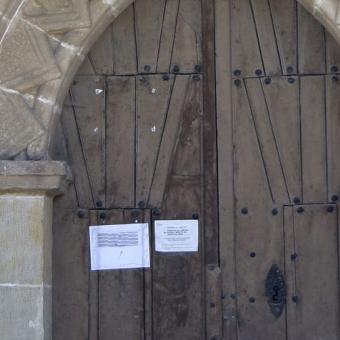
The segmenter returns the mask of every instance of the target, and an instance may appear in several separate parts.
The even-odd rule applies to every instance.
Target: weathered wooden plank
[[[202,51],[201,14],[202,10],[201,5],[201,0],[188,0],[184,1],[180,1],[178,13],[175,37],[171,62],[172,70],[175,65],[179,66],[180,72],[193,72],[196,65],[201,65],[202,61]]]
[[[95,43],[89,52],[88,56],[91,61],[91,63],[94,68],[97,75],[113,75],[113,56],[112,29],[112,25],[110,25]]]
[[[326,69],[329,74],[329,72],[333,73],[338,72],[340,71],[340,52],[339,45],[332,35],[326,31],[325,30],[326,48]]]
[[[126,269],[124,270],[101,271],[99,274],[99,338],[104,340],[113,339],[144,339],[144,282],[143,269]],[[117,209],[106,211],[105,224],[133,223],[134,221],[139,219],[143,222],[143,214],[141,211]]]
[[[135,74],[137,71],[137,60],[136,39],[134,25],[134,8],[132,4],[128,8],[115,19],[112,25],[113,47],[113,63],[114,73],[118,75],[131,74]]]
[[[223,299],[223,337],[230,340],[236,340],[236,306],[234,296],[236,288],[235,281],[234,212],[233,173],[233,134],[231,92],[231,68],[230,45],[230,0],[215,0],[215,33],[216,55],[216,95],[218,150],[219,159],[218,166],[219,202],[219,226],[220,260],[222,287],[223,291],[222,295]]]
[[[81,80],[75,82],[71,89],[72,101],[75,113],[76,121],[78,129],[91,187],[92,194],[95,203],[100,207],[105,206],[105,162],[104,157],[105,121],[104,117],[105,101],[105,82],[103,78],[97,77],[81,77]]]
[[[325,107],[324,88],[325,86],[324,77],[320,76],[314,76],[312,77],[300,77],[301,91],[300,97],[301,105],[301,134],[302,156],[303,202],[327,202],[327,181],[326,152]]]
[[[284,235],[285,257],[285,271],[286,297],[286,303],[285,310],[287,326],[287,338],[290,339],[294,338],[295,331],[293,326],[296,321],[296,313],[297,311],[295,303],[292,300],[296,293],[295,266],[294,262],[295,262],[297,257],[296,252],[294,240],[294,210],[297,208],[293,206],[284,206]]]
[[[298,57],[299,73],[306,74],[316,74],[325,73],[325,43],[324,30],[321,24],[306,10],[300,5],[298,5]]]
[[[340,144],[340,136],[339,132],[340,128],[340,117],[339,113],[340,101],[340,84],[336,79],[331,76],[326,76],[326,105],[327,137],[327,158],[328,168],[327,166],[328,174],[328,185],[329,201],[337,199],[334,195],[339,197],[340,193],[340,160],[338,148]]]
[[[339,298],[338,275],[338,234],[336,206],[316,205],[310,205],[308,206],[303,206],[304,212],[298,212],[299,207],[294,209],[294,236],[295,250],[297,257],[295,261],[295,274],[297,303],[295,305],[295,319],[290,318],[290,329],[291,327],[290,339],[295,340],[304,338],[313,339],[325,339],[334,340],[339,338]]]
[[[180,152],[175,152],[174,161],[172,168],[172,172],[174,175],[187,176],[199,176],[201,173],[202,151],[203,153],[202,146],[201,133],[203,113],[202,100],[202,80],[196,76],[191,76],[188,85],[187,92],[182,94],[185,98],[182,110],[183,110],[182,115],[184,119],[181,124],[181,130],[178,141],[177,148],[180,148]],[[186,117],[190,117],[190,119],[185,119]]]
[[[264,294],[265,284],[265,279],[271,267],[275,263],[283,270],[282,219],[282,210],[273,204],[266,174],[246,93],[243,84],[235,83],[233,94],[234,134],[235,170],[234,177],[235,199],[236,238],[235,243],[238,319],[238,335],[240,339],[254,339],[258,340],[285,339],[285,318],[276,319],[271,312]]]
[[[187,254],[181,253],[166,254],[158,253],[154,253],[153,260],[153,317],[154,321],[153,332],[154,339],[164,340],[181,339],[205,339],[204,333],[204,315],[205,303],[203,299],[204,290],[203,285],[204,272],[202,266],[203,255],[202,242],[202,226],[200,222],[200,231],[199,252]],[[186,176],[185,178],[181,177],[170,177],[168,184],[168,189],[162,206],[161,215],[156,218],[167,219],[191,219],[194,212],[200,214],[201,210],[201,182],[200,178]]]
[[[106,199],[108,208],[119,207],[134,207],[135,195],[135,99],[135,77],[110,77],[108,80],[106,118]]]
[[[202,239],[203,235],[202,220],[200,223],[199,252],[187,254],[179,253],[170,254],[154,253],[153,262],[153,311],[154,323],[153,334],[155,339],[205,339],[205,325],[204,314],[205,304],[203,299],[204,293],[203,281],[205,273],[202,267],[204,257]],[[187,143],[191,144],[193,136],[188,135],[189,131],[195,133],[196,128],[190,130],[185,127],[196,126],[201,120],[200,113],[198,109],[197,99],[201,102],[202,98],[200,94],[200,81],[192,79],[185,97],[179,140],[174,151],[172,170],[169,174],[165,193],[161,208],[161,215],[156,218],[167,219],[191,219],[194,214],[200,217],[202,200],[202,171],[193,176],[191,171],[188,173],[186,168],[182,166],[184,157],[187,157]],[[192,163],[200,164],[200,153],[191,153]],[[183,152],[183,156],[178,155]],[[186,143],[179,142],[186,141]]]
[[[171,169],[171,162],[173,159],[174,150],[178,141],[178,137],[180,130],[180,125],[182,118],[185,97],[184,95],[187,91],[188,84],[190,80],[189,76],[176,76],[174,84],[165,126],[160,146],[159,153],[150,191],[149,200],[149,205],[153,207],[160,207],[162,203],[166,184],[166,180]]]
[[[88,56],[86,56],[83,62],[79,68],[77,72],[77,76],[82,76],[95,75],[95,71],[92,65]]]
[[[89,305],[88,309],[89,313],[88,322],[88,338],[92,340],[99,340],[99,301],[98,276],[98,272],[89,270],[88,282],[89,288],[88,297]],[[90,210],[89,213],[90,222],[89,225],[95,225],[104,224],[103,220],[99,218],[99,214],[100,214],[98,210]],[[88,231],[88,241],[89,239],[89,229]],[[87,247],[89,250],[89,240]]]
[[[162,32],[160,44],[158,60],[157,67],[157,72],[169,72],[170,70],[172,54],[176,29],[176,26],[180,0],[167,0],[166,4],[164,16]]]
[[[136,202],[140,203],[140,207],[147,205],[147,201],[151,185],[153,174],[155,170],[157,156],[162,136],[168,108],[169,101],[171,94],[173,82],[173,76],[169,80],[165,80],[159,75],[154,76],[147,76],[137,79],[136,90],[137,133],[136,160]]]
[[[67,151],[68,153],[68,162],[72,169],[74,176],[74,180],[77,196],[79,206],[83,208],[89,208],[94,206],[90,183],[83,152],[80,140],[72,102],[72,99],[69,95],[68,98],[65,102],[61,116],[61,124],[64,132]]]
[[[274,30],[271,14],[268,0],[251,0],[251,3],[255,22],[262,56],[264,65],[264,70],[266,75],[278,75],[282,73],[279,55],[278,52]]]
[[[84,215],[77,215],[77,200],[75,190],[73,185],[71,185],[65,195],[56,199],[54,203],[53,228],[53,306],[53,339],[62,340],[69,338],[76,339],[84,339],[88,338],[88,254],[87,227],[89,223],[89,219],[87,211],[81,211]]]
[[[302,188],[301,177],[300,133],[299,93],[299,82],[298,78],[272,77],[269,84],[267,80],[262,80],[262,84],[265,97],[268,108],[278,150],[280,157],[286,183],[288,190],[290,201],[293,202],[294,198],[301,200],[301,192]]]
[[[256,34],[256,30],[249,0],[231,0],[231,43],[232,65],[232,70],[235,75],[241,74],[243,76],[251,76],[255,74],[258,69],[258,75],[263,74],[263,65],[262,63],[258,40]]]
[[[286,203],[289,201],[285,179],[281,165],[281,161],[277,146],[276,140],[274,135],[266,101],[265,100],[261,80],[254,78],[246,80],[245,84],[251,111],[254,121],[256,132],[268,178],[269,183],[274,202],[279,203]]]
[[[297,36],[296,13],[296,8],[297,4],[296,0],[269,0],[270,9],[271,11],[275,34],[281,62],[283,74],[297,73]]]
[[[144,72],[148,73],[156,71],[157,60],[159,51],[161,31],[162,29],[165,6],[165,0],[137,0],[135,3],[135,17],[136,35],[138,59],[138,72],[140,73]]]
[[[221,271],[218,265],[208,265],[206,268],[206,309],[206,339],[222,339],[222,305],[221,294],[222,290],[221,275]]]

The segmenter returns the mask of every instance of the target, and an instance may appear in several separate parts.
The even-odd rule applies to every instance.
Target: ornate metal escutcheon
[[[283,312],[286,301],[286,286],[283,275],[279,268],[276,264],[273,264],[267,275],[265,286],[266,290],[266,295],[268,299],[268,303],[271,311],[276,318],[279,318]]]

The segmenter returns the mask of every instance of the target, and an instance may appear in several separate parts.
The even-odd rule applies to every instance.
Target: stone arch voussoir
[[[66,92],[78,68],[92,45],[106,28],[134,0],[0,0],[0,135],[0,159],[48,159],[48,146],[58,118]],[[340,0],[297,0],[313,14],[340,43],[340,21],[339,6]]]

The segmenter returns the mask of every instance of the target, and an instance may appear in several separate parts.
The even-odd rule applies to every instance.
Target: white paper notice
[[[198,251],[198,220],[156,220],[155,223],[155,250],[159,252],[193,252]]]
[[[150,267],[149,234],[149,228],[148,224],[133,223],[135,224],[106,225],[96,226],[90,226],[89,230],[90,234],[91,270],[124,269],[122,268],[137,268]]]

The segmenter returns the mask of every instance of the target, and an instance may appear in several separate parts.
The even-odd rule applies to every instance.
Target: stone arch
[[[0,0],[0,108],[1,118],[0,159],[48,159],[48,145],[67,90],[80,64],[92,45],[106,28],[134,0],[70,0],[66,1],[56,0]],[[297,0],[314,15],[340,43],[340,37],[339,0]]]

